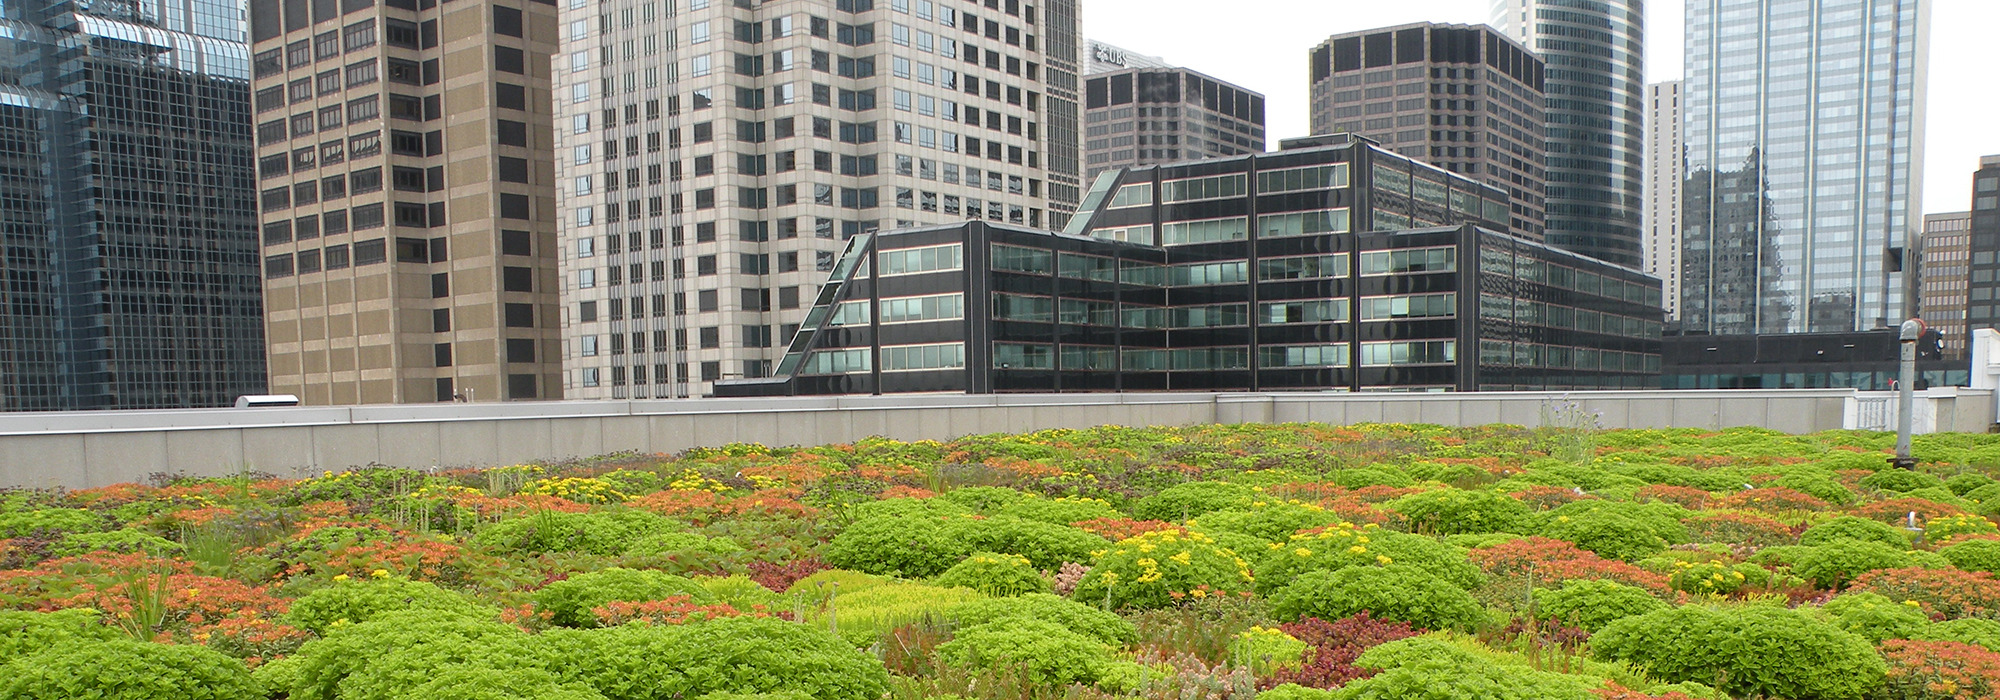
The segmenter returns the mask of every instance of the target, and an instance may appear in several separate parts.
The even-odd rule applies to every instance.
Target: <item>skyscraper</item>
[[[1087,177],[1092,179],[1105,170],[1265,151],[1265,96],[1186,68],[1174,67],[1152,57],[1145,57],[1094,41],[1089,42],[1090,72],[1085,75],[1084,149]]]
[[[1546,64],[1546,243],[1628,267],[1642,266],[1644,69],[1642,0],[1492,0],[1495,25],[1537,53]]]
[[[1509,190],[1512,233],[1539,240],[1544,230],[1545,152],[1544,64],[1535,54],[1488,26],[1421,23],[1335,35],[1309,52],[1311,127],[1313,134],[1352,133],[1370,138],[1399,153]]]
[[[250,0],[266,296],[273,390],[300,395],[307,405],[561,398],[549,75],[555,30],[555,0],[311,0]]]
[[[1645,256],[1642,270],[1662,279],[1666,313],[1669,320],[1678,318],[1681,276],[1681,230],[1683,173],[1682,118],[1683,81],[1668,81],[1647,85],[1646,168],[1643,248]]]
[[[0,267],[0,410],[198,407],[228,405],[240,394],[264,392],[265,382],[249,105],[249,64],[238,6],[227,1],[145,1],[0,4],[0,51],[7,67],[0,76]]]
[[[1904,258],[1919,220],[1912,208],[1921,191],[1927,4],[1921,0],[1693,0],[1687,4],[1688,66],[1684,103],[1683,328],[1689,332],[1723,334],[1855,331],[1891,325],[1915,309],[1906,307]]]
[[[1981,158],[1974,176],[1971,203],[1970,239],[1967,243],[1969,255],[1966,322],[1968,329],[2000,327],[2000,259],[1995,258],[2000,255],[2000,155],[1990,155]]]
[[[1946,358],[1967,358],[1969,340],[1967,319],[1970,273],[1972,212],[1926,214],[1921,243],[1919,315],[1928,327],[1939,332],[1941,348]],[[1993,285],[1989,279],[1982,295],[1991,300]]]
[[[700,397],[718,379],[766,376],[801,323],[847,238],[869,231],[976,218],[1042,228],[1064,225],[1080,197],[1078,48],[1075,0],[789,0],[778,2],[571,0],[561,11],[563,50],[555,72],[568,397]]]

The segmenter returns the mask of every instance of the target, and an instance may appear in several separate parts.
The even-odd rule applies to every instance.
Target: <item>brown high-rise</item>
[[[1545,222],[1545,113],[1542,59],[1488,26],[1420,23],[1335,35],[1310,52],[1310,124],[1313,134],[1353,133],[1375,140],[1390,150],[1507,189],[1511,196],[1514,233],[1540,240]]]
[[[308,405],[561,398],[549,68],[557,38],[556,7],[548,0],[250,0],[250,10],[271,391],[296,394]]]

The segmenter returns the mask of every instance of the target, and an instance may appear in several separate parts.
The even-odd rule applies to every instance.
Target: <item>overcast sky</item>
[[[1489,23],[1490,0],[1082,0],[1084,33],[1088,37],[1143,54],[1154,55],[1267,94],[1268,141],[1273,149],[1279,139],[1307,135],[1307,51],[1330,35],[1416,21]],[[1969,208],[1971,175],[1981,155],[2000,154],[2000,126],[1990,116],[2000,101],[1991,84],[1991,52],[1977,47],[1994,41],[1993,30],[2000,25],[2000,3],[1993,0],[1932,0],[1931,51],[1923,212],[1961,211]],[[1649,82],[1683,77],[1683,0],[1649,0],[1646,65]]]

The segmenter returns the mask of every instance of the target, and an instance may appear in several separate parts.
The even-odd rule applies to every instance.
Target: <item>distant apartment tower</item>
[[[1643,157],[1645,102],[1643,0],[1491,0],[1495,26],[1536,53],[1546,63],[1547,243],[1627,267],[1642,267]]]
[[[1166,66],[1159,59],[1139,56],[1098,42],[1090,42],[1090,62],[1095,71],[1086,75],[1085,136],[1086,176],[1091,179],[1108,170],[1266,151],[1264,95],[1185,68]]]
[[[1981,157],[1979,169],[1974,173],[1968,266],[1966,326],[1968,335],[1971,329],[2000,327],[2000,259],[1995,259],[2000,253],[2000,154]]]
[[[1646,169],[1644,223],[1644,271],[1661,279],[1664,286],[1665,311],[1669,320],[1678,318],[1680,297],[1681,243],[1680,219],[1682,215],[1683,157],[1681,107],[1683,81],[1668,81],[1647,85],[1646,145],[1645,149]]]
[[[1693,0],[1687,3],[1687,76],[1683,103],[1685,160],[1681,321],[1686,332],[1716,334],[1831,333],[1893,327],[1917,307],[1907,288],[1919,224],[1929,3],[1924,0]]]
[[[306,405],[562,398],[548,68],[557,30],[553,0],[250,0],[249,14],[254,44],[255,92],[272,390],[300,395]]]
[[[1927,326],[1940,332],[1942,353],[1949,358],[1964,358],[1968,356],[1967,312],[1969,296],[1972,212],[1926,214],[1921,242],[1920,287],[1920,316]],[[1990,300],[1993,284],[1986,284],[1986,295]]]
[[[224,407],[240,394],[263,393],[265,386],[248,57],[238,4],[214,0],[193,0],[182,3],[6,3],[0,10],[7,31],[0,41],[8,68],[0,73],[0,227],[0,411]]]
[[[562,6],[561,55],[554,70],[566,389],[569,398],[653,398],[704,396],[716,380],[767,377],[816,300],[821,282],[850,237],[876,230],[977,219],[1033,227],[1063,226],[1081,193],[1079,49],[1075,0],[846,0],[724,1],[580,0]]]
[[[1309,52],[1311,129],[1314,134],[1352,133],[1367,137],[1398,153],[1509,190],[1513,233],[1538,240],[1543,237],[1545,207],[1543,62],[1532,53],[1489,26],[1421,23],[1333,36]]]

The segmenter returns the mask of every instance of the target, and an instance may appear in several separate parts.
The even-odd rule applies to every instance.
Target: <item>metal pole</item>
[[[1898,434],[1896,446],[1896,456],[1890,460],[1892,465],[1898,468],[1913,469],[1917,461],[1911,456],[1911,438],[1913,427],[1913,393],[1916,380],[1916,343],[1923,333],[1924,325],[1920,319],[1909,319],[1901,325],[1899,333],[1899,361],[1900,366],[1898,386]]]

